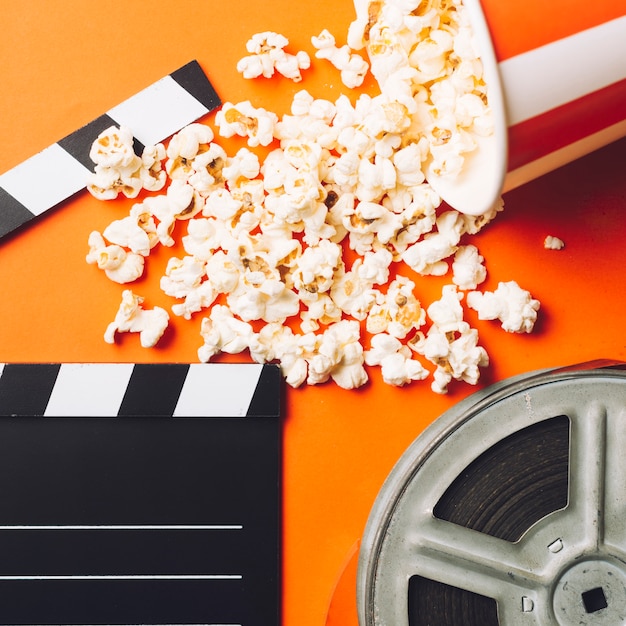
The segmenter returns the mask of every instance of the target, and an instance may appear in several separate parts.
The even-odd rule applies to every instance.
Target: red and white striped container
[[[504,125],[506,159],[500,159],[498,164],[502,169],[501,191],[509,190],[593,151],[626,135],[626,0],[482,0],[463,0],[473,22],[490,89],[490,101],[497,119]]]

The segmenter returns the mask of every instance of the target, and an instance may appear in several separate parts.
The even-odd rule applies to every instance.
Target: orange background
[[[245,42],[253,33],[271,29],[289,37],[292,51],[303,49],[314,55],[309,38],[327,27],[342,45],[354,11],[350,0],[318,0],[309,4],[283,0],[260,3],[250,0],[182,0],[169,4],[105,0],[82,3],[60,0],[49,6],[33,0],[17,3],[0,0],[4,26],[0,46],[0,172],[6,171],[192,59],[198,60],[224,101],[250,100],[255,104],[284,114],[295,92],[306,87],[314,96],[334,99],[344,91],[336,71],[318,60],[299,85],[285,79],[246,81],[235,70],[236,61],[246,54]],[[467,313],[492,359],[479,387],[522,372],[599,358],[626,359],[623,321],[626,302],[623,285],[626,195],[626,141],[621,141],[506,195],[506,209],[487,229],[471,240],[485,257],[489,275],[484,287],[493,290],[499,281],[514,279],[542,302],[539,322],[531,336],[508,335],[492,322],[480,322]],[[409,443],[440,414],[475,389],[466,385],[451,385],[448,396],[433,395],[427,382],[397,389],[385,385],[375,370],[368,386],[352,393],[330,385],[286,391],[284,437],[283,621],[287,626],[319,626],[325,623],[330,605],[333,624],[354,624],[353,574],[355,549],[380,484]],[[122,289],[84,262],[88,234],[127,214],[133,201],[102,203],[84,193],[25,230],[0,243],[0,361],[196,362],[201,314],[191,321],[172,317],[171,327],[156,350],[140,349],[137,336],[122,335],[114,346],[103,343],[102,334],[118,308]],[[572,1],[504,3],[484,0],[501,58],[524,50],[523,37],[533,38],[528,47],[549,41],[557,22],[560,36],[597,22],[598,3]],[[158,283],[169,257],[181,252],[176,248],[154,250],[146,276],[132,288],[146,297],[146,306],[170,307],[173,301],[158,290]],[[416,292],[425,305],[438,298],[447,279],[418,278]],[[564,239],[567,248],[558,252],[543,249],[543,238],[550,233]],[[548,3],[558,14],[551,20],[543,15]],[[532,12],[525,22],[518,16],[524,5]],[[371,80],[364,89],[375,92]],[[348,577],[340,577],[349,562]]]

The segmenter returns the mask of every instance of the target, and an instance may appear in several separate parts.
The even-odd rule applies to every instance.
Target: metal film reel
[[[360,553],[357,587],[360,626],[614,625],[626,623],[626,370],[623,363],[596,362],[571,368],[534,373],[510,379],[475,394],[441,416],[413,442],[395,466],[377,497],[365,530]]]

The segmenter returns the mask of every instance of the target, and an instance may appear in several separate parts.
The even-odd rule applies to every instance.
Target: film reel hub
[[[623,364],[603,362],[520,376],[478,392],[438,418],[404,453],[387,479],[373,507],[363,536],[357,581],[357,598],[360,626],[457,626],[619,624],[626,623],[626,460],[626,371]]]
[[[608,625],[623,624],[626,620],[626,567],[623,563],[600,557],[580,561],[566,570],[558,581],[554,589],[553,600],[554,613],[559,624],[563,626],[578,625]]]

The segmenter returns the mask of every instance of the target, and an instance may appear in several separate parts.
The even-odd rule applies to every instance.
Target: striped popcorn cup
[[[495,122],[494,138],[479,143],[479,154],[469,159],[465,170],[457,180],[431,182],[447,203],[465,213],[480,214],[488,210],[503,192],[517,187],[626,135],[626,1],[596,0],[592,3],[574,0],[464,0],[482,60]]]

